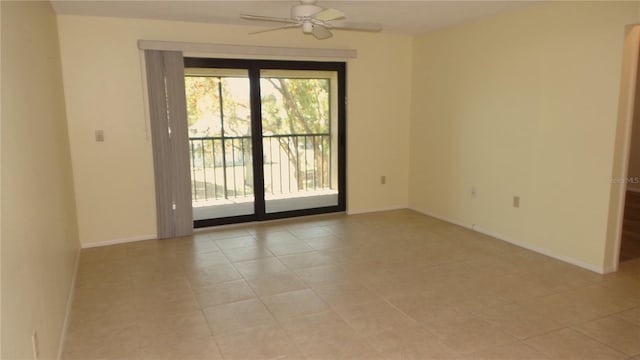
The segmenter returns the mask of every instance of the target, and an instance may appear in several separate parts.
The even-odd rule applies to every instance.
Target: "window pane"
[[[336,128],[337,116],[331,112],[335,107],[335,89],[331,89],[337,75],[333,72],[311,72],[278,70],[261,73],[261,89],[265,192],[266,213],[331,206],[338,205],[337,178],[337,153],[331,149],[337,149],[336,138],[332,132],[332,128]]]
[[[251,142],[251,122],[249,80],[245,72],[245,77],[226,73],[218,74],[214,68],[207,73],[199,72],[194,69],[188,69],[185,78],[191,164],[192,190],[192,198],[195,220],[252,214],[254,210],[253,172]]]

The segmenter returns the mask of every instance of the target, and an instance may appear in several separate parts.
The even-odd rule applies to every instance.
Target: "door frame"
[[[184,57],[184,68],[247,69],[249,74],[250,87],[253,172],[254,196],[254,214],[221,218],[194,220],[194,228],[198,228],[257,221],[261,221],[331,213],[344,212],[346,208],[346,68],[346,62],[297,61],[287,60],[267,60]],[[303,209],[271,213],[267,213],[265,209],[264,169],[261,111],[260,73],[261,69],[268,70],[285,70],[334,71],[338,74],[337,95],[337,135],[338,153],[337,157],[338,165],[338,204],[333,206]]]

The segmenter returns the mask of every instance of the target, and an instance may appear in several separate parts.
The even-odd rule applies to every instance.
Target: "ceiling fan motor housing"
[[[297,20],[302,20],[300,21],[306,20],[312,18],[316,14],[324,9],[318,6],[310,4],[302,4],[300,5],[296,5],[291,8],[291,18]]]

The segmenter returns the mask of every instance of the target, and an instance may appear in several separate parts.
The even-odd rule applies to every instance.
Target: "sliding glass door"
[[[185,80],[191,173],[193,214],[196,221],[213,218],[236,217],[254,214],[253,168],[251,130],[250,92],[248,72],[244,69],[186,69]]]
[[[264,156],[265,200],[265,212],[272,213],[304,209],[335,206],[339,205],[338,192],[338,157],[337,132],[332,133],[332,129],[338,129],[337,100],[337,71],[281,70],[263,70],[260,79],[262,119],[262,139]]]
[[[344,92],[344,63],[264,61],[219,59],[185,58],[185,83],[189,137],[193,209],[195,227],[342,211],[345,209]]]

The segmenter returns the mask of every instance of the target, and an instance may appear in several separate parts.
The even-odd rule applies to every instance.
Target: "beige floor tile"
[[[640,305],[639,307],[633,308],[622,312],[615,315],[626,320],[633,322],[637,324],[640,324]]]
[[[534,312],[518,304],[508,304],[491,307],[487,307],[477,312],[478,317],[498,326],[501,330],[517,338],[522,339],[528,338],[536,335],[540,335],[564,327],[561,323],[557,322],[552,318],[545,316],[547,314]]]
[[[116,286],[123,283],[128,283],[130,280],[130,274],[128,266],[128,261],[126,258],[118,261],[99,262],[95,261],[91,263],[80,264],[76,281],[77,287],[95,287],[96,284],[109,285]]]
[[[219,283],[242,279],[242,277],[231,264],[222,264],[218,265],[214,265],[200,268],[196,271],[191,271],[186,274],[192,287],[196,288],[210,285],[214,285]]]
[[[640,355],[640,325],[614,316],[610,316],[574,326],[574,329],[613,348],[630,356]]]
[[[431,359],[458,359],[459,355],[453,350],[435,338],[430,338],[423,341],[410,343],[401,350],[402,359],[414,360]]]
[[[205,308],[226,303],[234,302],[254,298],[256,297],[252,290],[244,280],[240,280],[195,289],[196,297],[201,307]]]
[[[135,303],[138,311],[142,314],[153,314],[165,312],[178,313],[190,312],[199,309],[199,305],[190,284],[186,279],[178,279],[171,281],[169,280],[165,283],[140,284],[133,292],[131,298]]]
[[[411,325],[417,325],[416,322],[388,303],[383,301],[375,301],[362,304],[336,308],[335,311],[358,333],[363,336],[368,336],[382,331],[388,329],[398,327],[405,327]]]
[[[238,331],[222,334],[216,337],[217,342],[222,354],[225,359],[275,359],[300,352],[285,334],[279,327],[270,325],[244,329]]]
[[[237,302],[229,303],[207,308],[203,310],[212,332],[217,335],[224,332],[262,325],[268,325],[275,324],[275,319],[260,300],[256,299],[250,299]]]
[[[274,275],[254,278],[247,281],[251,287],[258,296],[264,297],[281,293],[299,290],[307,289],[308,287],[302,280],[292,273],[283,273]]]
[[[349,284],[345,283],[346,284],[329,285],[320,287],[314,287],[315,292],[331,307],[341,307],[353,305],[357,305],[382,300],[378,295],[360,284],[354,283]]]
[[[328,307],[312,290],[307,289],[288,292],[262,298],[262,300],[267,307],[278,320],[282,321],[299,316],[326,311]]]
[[[599,284],[595,287],[585,287],[539,298],[534,298],[516,302],[534,313],[545,313],[547,316],[564,325],[571,325],[580,323],[623,311],[634,307],[636,303],[634,300],[626,297],[612,296],[607,296]]]
[[[516,338],[505,332],[498,326],[488,322],[478,317],[468,317],[453,320],[449,322],[443,322],[429,326],[428,329],[437,335],[444,344],[462,354],[467,354],[488,348],[513,342],[515,342]]]
[[[143,315],[139,316],[139,321],[137,327],[141,338],[155,338],[159,336],[206,337],[211,336],[211,331],[201,310],[197,309],[189,312],[177,313],[170,311],[162,311],[151,313],[147,313]]]
[[[600,359],[626,359],[628,356],[605,345],[572,329],[563,329],[545,335],[529,339],[524,342],[540,352],[553,359],[574,359],[578,360],[587,359],[591,359],[595,360]]]
[[[442,324],[454,323],[460,321],[466,320],[473,317],[473,313],[465,312],[451,303],[439,298],[431,296],[425,293],[399,295],[386,300],[411,318],[427,326],[436,326]]]
[[[447,348],[430,332],[421,326],[413,325],[408,326],[388,328],[365,337],[365,340],[377,351],[381,354],[387,355],[391,357],[401,357],[407,348],[419,343],[424,343],[436,348],[440,347]],[[447,352],[451,352],[450,348]]]
[[[602,280],[603,276],[590,271],[557,261],[552,263],[553,265],[547,269],[543,269],[532,273],[531,278],[537,285],[542,286],[553,292],[559,292],[578,288],[593,284]]]
[[[208,234],[204,233],[197,233],[192,236],[170,239],[163,239],[161,243],[172,249],[175,253],[183,252],[187,252],[198,253],[203,252],[218,251],[219,249],[212,240]]]
[[[182,254],[181,257],[177,257],[177,259],[180,263],[183,269],[186,271],[194,272],[199,270],[199,269],[211,266],[225,264],[229,264],[229,262],[222,252],[212,252],[210,253],[196,253]]]
[[[142,264],[136,264],[139,268],[131,269],[129,275],[132,282],[138,284],[142,284],[163,283],[167,281],[174,281],[186,279],[183,266],[176,263],[163,263],[159,261],[152,265]]]
[[[140,359],[149,360],[157,359],[162,360],[186,359],[195,360],[214,360],[223,359],[214,338],[210,336],[206,337],[202,336],[198,337],[188,336],[161,336],[154,339],[141,347],[140,354]]]
[[[333,264],[333,259],[329,256],[315,251],[313,252],[306,252],[298,254],[282,256],[279,257],[280,261],[291,270],[296,270],[300,269],[320,266],[329,265]]]
[[[341,342],[325,344],[311,343],[307,343],[299,345],[302,352],[308,359],[334,359],[338,360],[342,359],[346,360],[357,359],[368,360],[385,359],[385,357],[376,352],[373,348],[364,341],[359,339],[350,339]]]
[[[128,258],[127,249],[129,244],[121,244],[117,245],[100,247],[86,248],[80,250],[80,255],[79,264],[80,266],[91,263],[96,263],[107,262],[115,260],[124,260]]]
[[[138,355],[139,347],[139,332],[137,326],[133,325],[116,325],[102,326],[78,327],[75,329],[69,329],[65,337],[64,354],[63,358],[68,359],[94,359],[125,358]]]
[[[77,322],[78,324],[95,323],[124,323],[128,321],[135,321],[138,309],[135,302],[131,298],[131,292],[127,293],[121,293],[121,297],[116,298],[112,300],[99,297],[90,296],[86,295],[81,297],[75,295],[70,315],[70,326]]]
[[[272,244],[268,244],[267,247],[272,253],[278,256],[295,254],[313,251],[315,250],[303,241],[298,239],[294,242],[282,243]]]
[[[486,289],[490,289],[497,295],[508,301],[514,301],[530,299],[530,298],[550,295],[554,292],[548,288],[529,278],[527,274],[509,274],[500,276],[480,282],[480,285]]]
[[[257,240],[253,236],[247,235],[248,236],[243,236],[216,240],[214,241],[217,246],[224,251],[224,250],[237,248],[252,247],[257,247]]]
[[[324,312],[303,316],[288,320],[282,323],[281,326],[290,338],[298,344],[306,344],[310,343],[321,344],[329,344],[343,341],[346,339],[359,339],[358,334],[342,319],[335,313],[331,311]]]
[[[326,266],[321,266],[296,270],[295,274],[307,284],[313,287],[331,285],[343,283],[352,283],[355,281],[359,281],[356,278],[352,277],[345,273],[344,269],[337,265],[324,265]]]
[[[301,226],[293,226],[289,227],[289,231],[295,236],[300,239],[306,240],[306,239],[322,237],[333,235],[333,234],[329,228],[324,226],[308,226],[305,225]]]
[[[344,247],[351,246],[349,242],[334,235],[328,235],[324,236],[311,238],[303,238],[304,242],[312,248],[316,250],[322,250],[340,248]]]
[[[161,282],[152,282],[146,283],[142,281],[133,282],[130,296],[133,300],[140,301],[169,301],[174,300],[189,299],[193,297],[192,286],[187,277],[173,278],[168,278]]]
[[[591,288],[596,288],[605,294],[610,296],[624,298],[630,298],[636,300],[636,302],[640,303],[640,279],[632,278],[618,272],[607,275],[602,281],[595,285],[592,285]]]
[[[241,248],[227,249],[222,251],[226,256],[232,263],[245,261],[254,260],[271,257],[274,255],[264,246],[260,246],[256,247],[251,247]]]
[[[234,263],[235,268],[241,273],[244,278],[248,279],[252,279],[260,277],[271,276],[290,272],[277,258],[265,258],[256,260]]]
[[[625,261],[616,274],[600,275],[441,221],[406,210],[349,216],[339,215],[219,229],[182,238],[144,241],[128,244],[82,250],[67,334],[62,359],[217,359],[221,358],[364,359],[604,359],[625,358],[639,360],[637,336],[640,319],[640,261]]]
[[[243,228],[239,228],[235,229],[218,229],[204,233],[205,234],[214,241],[224,239],[243,237],[250,236],[250,232]]]
[[[359,246],[351,244],[350,246],[346,247],[333,248],[329,249],[319,250],[318,251],[331,257],[333,261],[339,264],[353,264],[357,261],[362,262],[365,257],[373,251],[371,246]]]
[[[599,283],[583,287],[567,292],[569,296],[583,304],[601,309],[603,315],[617,312],[635,307],[640,305],[640,282],[630,280],[633,284],[628,283],[621,278],[617,278],[599,282]]]
[[[260,243],[268,246],[275,245],[291,244],[292,243],[300,242],[301,240],[296,237],[286,229],[286,225],[281,228],[275,228],[267,230],[260,230],[256,232],[255,236],[260,242]]]
[[[472,353],[462,357],[462,359],[475,360],[541,360],[550,359],[550,358],[537,351],[532,347],[521,342],[514,342],[516,343],[511,343],[488,348],[481,351]]]
[[[377,277],[373,276],[366,279],[361,278],[364,285],[378,295],[385,298],[389,298],[400,295],[418,293],[424,291],[424,282],[417,279],[403,279],[392,276],[381,276]]]

